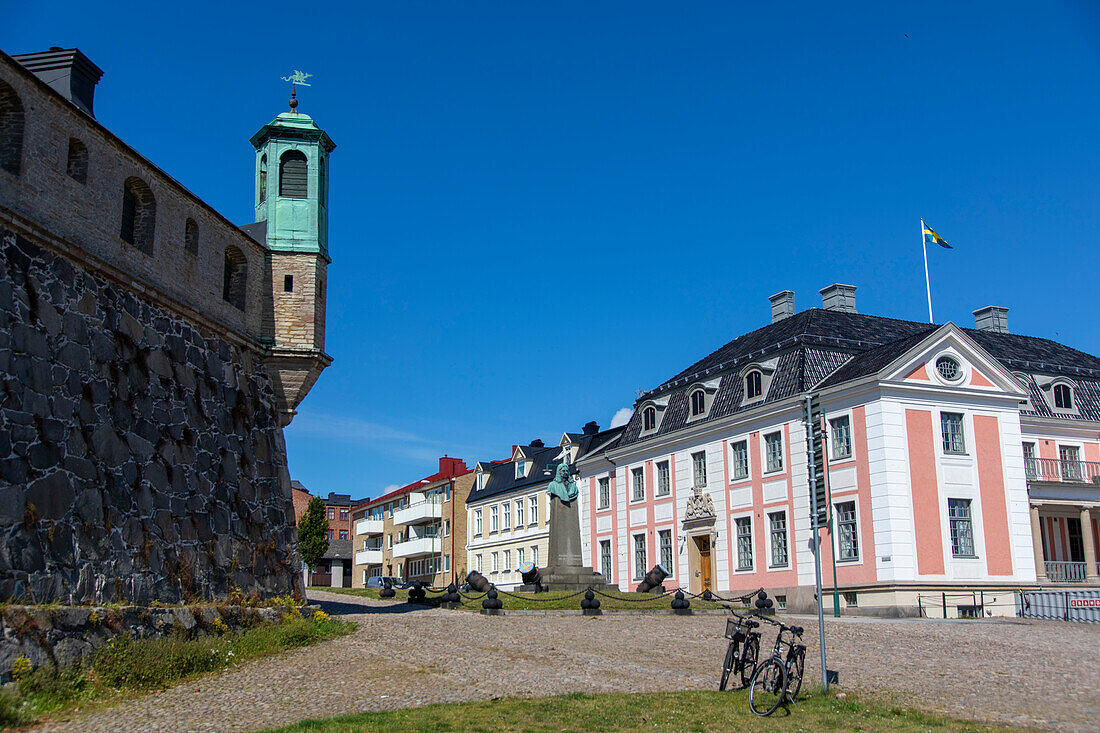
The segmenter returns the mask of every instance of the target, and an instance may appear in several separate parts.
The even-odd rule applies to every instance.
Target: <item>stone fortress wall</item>
[[[13,94],[24,118],[18,172],[0,168],[0,598],[43,602],[176,601],[224,596],[233,587],[267,596],[300,591],[300,566],[282,430],[304,392],[288,405],[276,373],[287,368],[269,362],[277,331],[272,310],[273,272],[268,251],[6,55],[0,52],[0,127],[10,118]],[[152,247],[137,247],[120,237],[124,186],[137,177],[156,200]],[[82,183],[70,175],[72,139],[86,148],[86,178]],[[308,303],[307,320],[325,308],[323,298]],[[233,302],[223,296],[228,271],[232,271]]]

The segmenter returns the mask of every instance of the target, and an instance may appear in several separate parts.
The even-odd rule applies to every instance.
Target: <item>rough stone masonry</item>
[[[224,596],[230,585],[270,593],[293,592],[295,527],[278,479],[283,458],[270,380],[253,354],[231,344],[8,231],[1,230],[4,266],[0,272],[0,501],[0,596],[36,601],[170,601]]]
[[[0,52],[0,297],[0,599],[39,603],[173,602],[224,598],[233,590],[259,597],[301,592],[301,575],[282,428],[330,359],[323,350],[327,250],[298,243],[289,254],[270,246],[265,221],[238,228],[98,123],[91,114],[91,93],[100,72],[77,49],[53,49],[17,59]],[[291,122],[265,126],[265,138],[327,154],[334,146],[318,127]]]

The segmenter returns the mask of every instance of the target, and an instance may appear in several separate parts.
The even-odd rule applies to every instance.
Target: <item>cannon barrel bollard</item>
[[[492,586],[489,582],[482,574],[475,570],[470,570],[466,576],[466,582],[473,591],[485,593],[489,591]]]
[[[664,592],[662,584],[664,579],[668,577],[667,571],[658,563],[647,573],[637,587],[636,592],[644,593],[655,592]]]
[[[421,604],[425,603],[425,591],[422,583],[418,580],[412,582],[411,586],[408,593],[408,598],[409,602],[414,603]]]
[[[461,604],[461,598],[457,587],[453,582],[447,586],[445,594],[440,598],[441,607],[452,610],[457,609]]]
[[[538,567],[532,562],[524,562],[519,566],[523,587],[519,590],[538,593],[546,590],[542,583],[541,573]]]
[[[383,582],[383,587],[378,596],[383,599],[391,599],[395,597],[395,591],[392,586],[392,582],[387,577]]]

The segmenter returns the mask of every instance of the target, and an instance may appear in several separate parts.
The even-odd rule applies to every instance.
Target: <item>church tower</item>
[[[328,254],[328,158],[336,145],[309,116],[297,111],[297,100],[291,95],[291,110],[280,114],[256,133],[250,141],[256,150],[255,187],[256,223],[246,228],[267,247],[271,289],[270,316],[265,319],[264,338],[269,342],[270,354],[265,360],[275,383],[282,425],[289,424],[298,405],[332,359],[324,350]]]

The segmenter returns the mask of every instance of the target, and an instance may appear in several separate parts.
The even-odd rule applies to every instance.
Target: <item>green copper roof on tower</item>
[[[336,146],[325,132],[307,115],[293,110],[279,114],[249,139],[256,149],[255,192],[255,221],[267,221],[266,244],[272,251],[317,253],[328,259],[327,223],[328,156]]]

